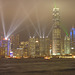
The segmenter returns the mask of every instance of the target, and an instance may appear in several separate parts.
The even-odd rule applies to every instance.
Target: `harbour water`
[[[52,59],[48,60],[37,58],[39,59],[34,59],[36,58],[32,59],[0,59],[0,75],[74,75],[75,73],[75,59]]]

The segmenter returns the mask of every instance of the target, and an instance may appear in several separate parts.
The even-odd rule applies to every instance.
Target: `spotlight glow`
[[[30,13],[29,11],[28,15],[22,16],[25,18],[21,18],[23,19],[17,21],[16,23],[12,25],[12,29],[10,26],[10,29],[7,35],[7,38],[11,36],[9,35],[12,35],[15,30],[17,30],[18,26],[19,28],[21,24],[28,19],[30,14],[34,11],[34,7],[31,11],[30,9]],[[31,18],[30,21],[37,33],[39,36],[39,34],[32,21],[31,22]],[[23,8],[23,10],[24,10],[24,9]]]
[[[53,25],[50,30],[47,36],[49,36],[54,26],[55,25]]]
[[[28,16],[28,18],[31,24],[38,35],[40,37],[41,34],[39,34],[38,30],[35,26],[30,17],[30,15],[27,11],[26,13],[26,10],[24,10],[26,16]],[[36,9],[37,4],[34,5],[35,9]],[[22,2],[22,5],[24,8],[23,4]],[[34,10],[33,9],[33,11],[34,11]],[[39,23],[39,22],[38,21],[38,23]]]
[[[41,31],[39,19],[38,15],[39,17],[37,7],[36,5],[36,16],[38,28],[40,36],[41,36]]]
[[[35,30],[38,35],[39,36],[40,36],[37,30],[37,29],[31,19],[27,12],[25,10],[25,14],[26,14],[28,18],[31,23],[31,24]]]
[[[39,37],[42,38],[42,36]]]
[[[5,36],[5,40],[8,40],[7,36],[6,38]]]
[[[16,11],[16,14],[15,14],[10,26],[9,30],[8,30],[7,35],[10,33],[11,30],[11,31],[15,24],[15,22],[18,23],[19,22],[19,19],[18,20],[19,12],[21,11],[19,10],[21,6],[19,5]],[[17,21],[17,22],[16,22]]]
[[[1,9],[1,18],[2,24],[4,35],[4,37],[6,37],[6,33],[5,26],[4,17],[2,7]]]

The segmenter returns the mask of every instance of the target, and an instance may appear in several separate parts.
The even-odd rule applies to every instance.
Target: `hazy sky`
[[[42,35],[43,35],[44,32],[45,35],[49,35],[48,34],[51,29],[52,25],[52,15],[54,6],[56,5],[56,7],[60,8],[60,12],[61,22],[64,28],[68,30],[69,32],[73,24],[74,25],[75,23],[75,0],[0,0],[0,11],[2,14],[0,14],[1,15],[3,14],[3,22],[5,23],[5,27],[6,35],[9,30],[9,33],[8,33],[9,35],[11,31],[13,35],[14,34],[20,33],[21,35],[21,39],[22,37],[24,41],[24,39],[26,40],[29,35],[34,35],[36,32]],[[3,33],[2,22],[2,18],[0,18],[0,31],[2,35]],[[12,27],[10,27],[11,25],[13,23]],[[9,29],[9,27],[10,28],[10,32]]]

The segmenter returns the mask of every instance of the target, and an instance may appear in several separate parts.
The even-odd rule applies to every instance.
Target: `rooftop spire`
[[[56,7],[56,2],[55,4],[55,9]]]

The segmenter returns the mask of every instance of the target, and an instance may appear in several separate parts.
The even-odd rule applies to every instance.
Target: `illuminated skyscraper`
[[[61,42],[61,55],[64,55],[64,38],[62,34]],[[65,33],[61,33],[63,34]]]
[[[44,37],[40,38],[40,56],[42,57],[46,56],[50,56],[50,39],[47,37]]]
[[[0,47],[0,58],[4,58],[5,56],[5,48],[4,47]]]
[[[11,49],[17,49],[19,46],[19,42],[20,44],[19,39],[19,34],[15,35],[11,35],[10,39],[11,41]]]
[[[50,52],[49,50],[50,53],[50,57],[52,54],[52,40],[50,40]]]
[[[2,41],[1,39],[2,43],[1,47],[4,47],[5,49],[5,56],[9,56],[10,54],[11,48],[10,39],[5,39],[5,37]]]
[[[16,48],[18,49],[14,49],[13,52],[13,56],[20,58],[23,57],[23,48]]]
[[[36,57],[40,57],[40,45],[39,38],[35,38],[35,55]]]
[[[64,54],[70,54],[70,37],[66,35],[64,39]]]
[[[40,38],[40,56],[43,57],[45,56],[45,39],[44,38]]]
[[[75,28],[73,26],[70,33],[71,45],[71,53],[74,54],[75,54]]]
[[[35,57],[35,37],[30,37],[29,40],[29,56],[33,58]]]
[[[47,36],[46,38],[44,37],[39,38],[31,37],[29,39],[29,48],[28,53],[30,57],[41,57],[50,56],[50,40]]]
[[[52,38],[52,49],[53,55],[60,55],[61,53],[61,32],[60,23],[60,19],[59,8],[55,8],[57,7],[53,8],[53,25]]]
[[[23,48],[23,57],[28,57],[29,56],[28,53],[28,48],[29,42],[28,41],[24,42],[25,41],[21,42],[19,47],[22,48]]]
[[[50,56],[50,40],[47,36],[45,39],[45,56]]]
[[[2,41],[4,37],[2,35],[0,38],[0,47],[2,47]]]

